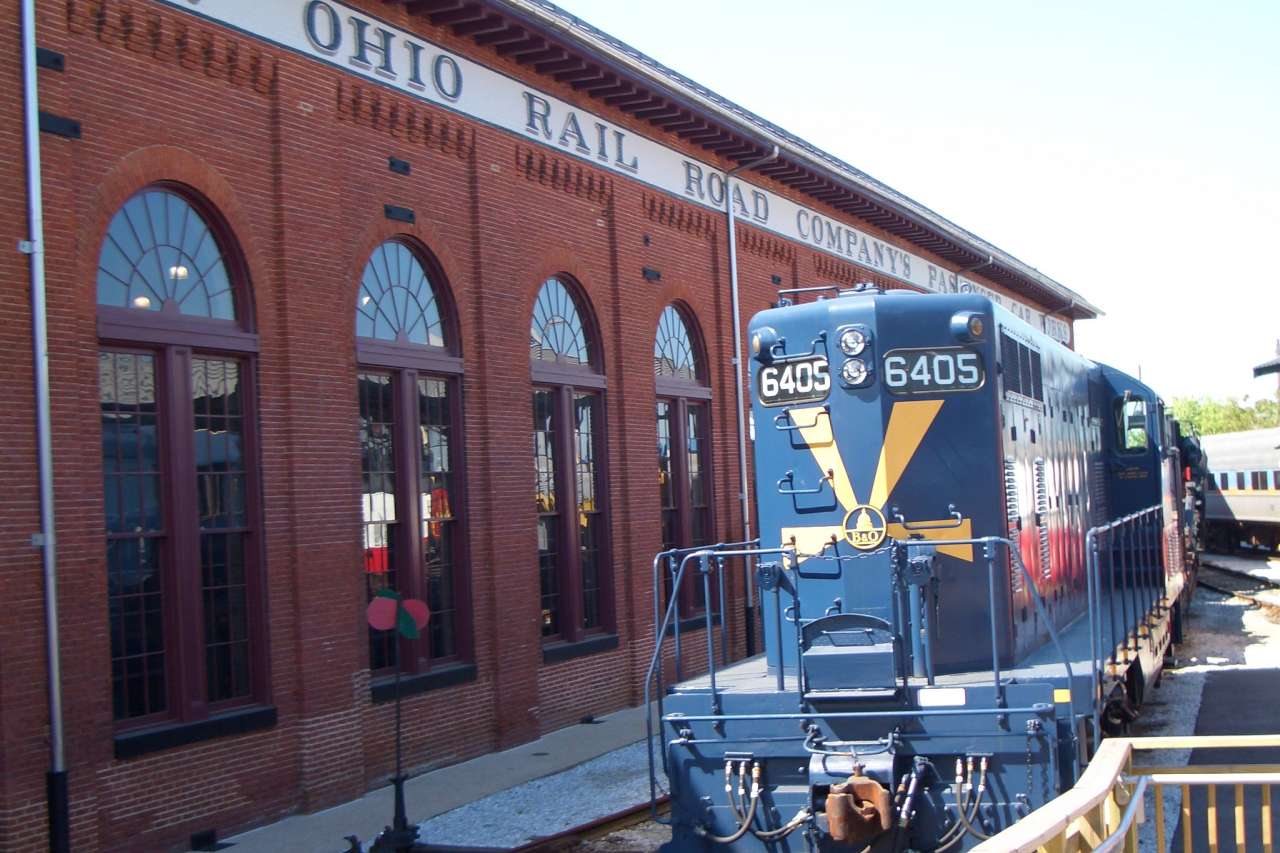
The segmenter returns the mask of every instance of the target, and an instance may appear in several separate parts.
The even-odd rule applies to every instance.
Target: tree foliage
[[[1249,404],[1247,396],[1243,401],[1235,397],[1218,400],[1206,397],[1193,398],[1175,398],[1171,405],[1174,415],[1183,426],[1188,425],[1201,436],[1274,427],[1280,426],[1280,404],[1274,399],[1262,398]]]

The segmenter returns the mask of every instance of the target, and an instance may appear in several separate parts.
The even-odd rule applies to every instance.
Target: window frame
[[[1115,435],[1117,443],[1117,453],[1124,455],[1138,455],[1148,452],[1152,447],[1152,440],[1150,426],[1151,405],[1146,398],[1135,395],[1127,399],[1122,396],[1114,398],[1114,409]],[[1143,422],[1142,427],[1131,427],[1128,423],[1130,416],[1127,410],[1132,406],[1141,407]],[[1142,430],[1143,442],[1141,446],[1130,446],[1130,433],[1138,429]]]
[[[688,337],[693,358],[695,379],[660,374],[654,361],[655,403],[654,408],[656,432],[658,404],[665,403],[671,407],[670,422],[671,464],[677,523],[676,537],[681,549],[692,548],[692,512],[690,488],[687,427],[690,404],[700,407],[703,413],[706,447],[702,452],[704,464],[703,480],[707,490],[707,522],[709,535],[718,529],[714,496],[714,472],[712,390],[706,381],[707,361],[698,328],[687,308],[676,302],[664,306],[655,329],[655,347],[662,329],[662,317],[669,308],[676,312]],[[686,571],[686,581],[680,591],[678,609],[681,618],[705,616],[707,606],[697,604],[694,585],[699,579]],[[718,584],[712,583],[712,613],[719,614],[723,608],[718,593]],[[714,543],[716,536],[710,535],[708,544]],[[667,584],[664,578],[663,595],[665,599]]]
[[[466,455],[462,450],[465,437],[463,414],[464,360],[461,354],[457,314],[448,280],[433,254],[407,235],[397,234],[380,241],[366,255],[362,272],[378,250],[389,242],[404,246],[423,269],[437,305],[444,337],[444,346],[366,338],[354,333],[357,308],[353,303],[353,326],[358,419],[360,377],[366,374],[390,376],[394,425],[392,450],[396,463],[394,490],[398,562],[396,588],[404,598],[428,599],[424,568],[420,501],[421,471],[420,411],[418,405],[419,379],[444,380],[448,391],[451,507],[452,511],[454,654],[432,658],[430,652],[430,627],[415,641],[396,636],[397,663],[402,676],[445,676],[441,684],[454,682],[449,676],[467,668],[474,672],[475,645],[472,619],[471,566],[467,512]],[[375,699],[384,699],[380,688],[395,678],[396,664],[373,669],[371,642],[364,643],[365,660],[370,669]],[[355,293],[359,294],[359,276]]]
[[[126,353],[154,357],[161,514],[164,533],[159,544],[166,709],[131,717],[113,718],[114,731],[122,735],[173,725],[195,726],[244,709],[270,705],[271,699],[265,536],[257,372],[258,336],[254,328],[248,267],[230,228],[215,208],[189,188],[172,182],[156,182],[137,189],[111,212],[112,221],[130,200],[149,192],[164,191],[183,199],[198,214],[216,243],[230,282],[235,320],[186,316],[166,305],[160,311],[96,304],[97,353]],[[245,484],[244,572],[249,690],[246,695],[213,701],[209,699],[200,519],[192,402],[192,366],[196,359],[219,359],[238,362],[242,390],[243,456]],[[99,258],[108,233],[104,226],[98,246]],[[104,544],[113,540],[104,525]]]
[[[571,297],[586,340],[587,364],[530,358],[530,416],[535,391],[552,392],[553,474],[556,484],[556,568],[559,630],[551,634],[540,634],[546,663],[570,657],[574,646],[581,646],[585,653],[614,646],[599,642],[605,638],[616,638],[615,574],[613,561],[612,512],[609,484],[608,397],[598,325],[581,286],[563,272],[544,278],[535,292],[528,313],[530,320],[544,287],[555,280]],[[575,522],[578,504],[575,400],[580,393],[592,394],[596,399],[592,438],[595,463],[595,490],[601,522],[597,553],[598,625],[587,629],[581,625],[584,611],[579,531]],[[538,613],[541,632],[541,583],[539,579]],[[530,437],[534,436],[536,424],[530,421]]]
[[[711,495],[713,484],[713,460],[711,450],[711,396],[708,388],[706,396],[671,396],[667,393],[657,396],[655,403],[655,428],[658,404],[668,404],[671,427],[671,473],[675,507],[677,549],[684,550],[705,546],[692,544],[693,514],[690,492],[688,441],[688,418],[691,407],[700,407],[704,423],[706,448],[701,451],[704,457],[703,481],[708,491],[707,502],[707,525],[709,534],[717,530],[715,502]],[[700,581],[686,569],[686,581],[680,592],[679,618],[704,615],[706,607],[697,603],[694,583]],[[718,583],[712,582],[712,612],[718,614],[722,610],[718,594]],[[717,537],[709,535],[707,545],[714,544]],[[664,579],[664,605],[668,601]]]

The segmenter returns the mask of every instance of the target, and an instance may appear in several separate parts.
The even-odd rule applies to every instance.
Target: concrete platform
[[[1201,705],[1195,728],[1196,736],[1218,735],[1272,734],[1280,723],[1280,669],[1257,669],[1252,670],[1223,670],[1209,673],[1205,682]],[[1216,786],[1218,848],[1224,852],[1262,851],[1261,794],[1258,786],[1245,787],[1242,804],[1246,820],[1247,844],[1236,844],[1234,823],[1235,791],[1231,785]],[[1269,764],[1280,763],[1280,749],[1253,749],[1221,749],[1193,751],[1187,764],[1232,765]],[[1198,817],[1193,821],[1192,850],[1210,850],[1205,820],[1198,818],[1207,811],[1208,788],[1198,787],[1192,790],[1192,813]],[[1169,849],[1182,850],[1185,827],[1180,821]],[[1272,811],[1270,836],[1280,838],[1280,811]]]
[[[566,727],[530,743],[416,776],[405,783],[406,811],[410,822],[419,823],[460,806],[523,783],[565,770],[644,738],[644,709],[638,706],[598,718],[594,723]],[[343,837],[354,834],[367,846],[393,817],[392,787],[386,786],[353,801],[311,814],[291,816],[277,822],[221,841],[229,853],[339,853],[349,848]]]

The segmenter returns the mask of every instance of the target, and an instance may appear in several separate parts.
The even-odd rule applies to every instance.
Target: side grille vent
[[[1035,493],[1036,519],[1038,531],[1041,569],[1041,579],[1048,581],[1051,577],[1048,517],[1050,509],[1046,478],[1046,464],[1044,459],[1039,457],[1034,460],[1035,478]]]
[[[1012,457],[1006,457],[1004,461],[1004,480],[1007,514],[1008,536],[1016,548],[1019,541],[1019,532],[1020,512],[1018,494],[1016,463]],[[1021,593],[1023,589],[1023,582],[1022,573],[1016,570],[1011,559],[1010,564],[1010,588],[1015,593]]]

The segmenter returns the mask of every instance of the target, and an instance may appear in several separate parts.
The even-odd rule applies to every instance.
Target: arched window
[[[432,615],[424,637],[417,641],[398,640],[393,632],[370,632],[370,665],[376,677],[391,672],[399,661],[403,672],[421,674],[427,687],[439,672],[455,673],[470,653],[464,616],[468,611],[463,537],[460,532],[461,484],[457,475],[460,450],[459,380],[462,372],[456,337],[448,321],[442,277],[423,254],[404,240],[392,239],[378,245],[363,268],[355,304],[362,478],[362,572],[369,598],[386,587],[427,602]]]
[[[571,283],[553,277],[544,282],[534,302],[530,331],[534,456],[542,635],[548,643],[547,658],[555,658],[574,644],[607,635],[613,624],[611,573],[608,540],[603,446],[605,437],[603,395],[606,383],[600,365],[598,341]],[[578,648],[590,650],[596,647],[589,643]]]
[[[100,253],[97,283],[99,305],[155,311],[170,311],[193,317],[227,320],[236,320],[232,286],[220,248],[207,222],[182,195],[162,189],[151,189],[134,196],[112,218]]]
[[[151,186],[131,198],[113,216],[103,237],[97,272],[100,400],[114,719],[131,727],[174,720],[193,722],[266,699],[265,630],[254,367],[257,338],[250,328],[248,279],[226,232],[208,206],[175,187]]]
[[[703,546],[714,542],[711,496],[709,402],[712,394],[706,383],[706,367],[695,342],[687,315],[674,305],[667,305],[660,316],[654,344],[659,489],[662,512],[662,550]],[[681,596],[681,609],[705,609],[705,593],[699,578],[691,578],[684,585]]]
[[[656,376],[697,382],[705,379],[700,374],[700,367],[689,330],[679,310],[669,304],[660,315],[654,347],[654,367]]]
[[[435,292],[422,264],[404,243],[389,241],[382,244],[373,252],[362,274],[356,318],[358,337],[441,348],[445,346],[444,329]]]
[[[531,358],[536,361],[556,362],[577,365],[590,365],[590,351],[586,332],[575,301],[565,284],[554,278],[544,283],[535,302],[531,324],[530,339]]]

